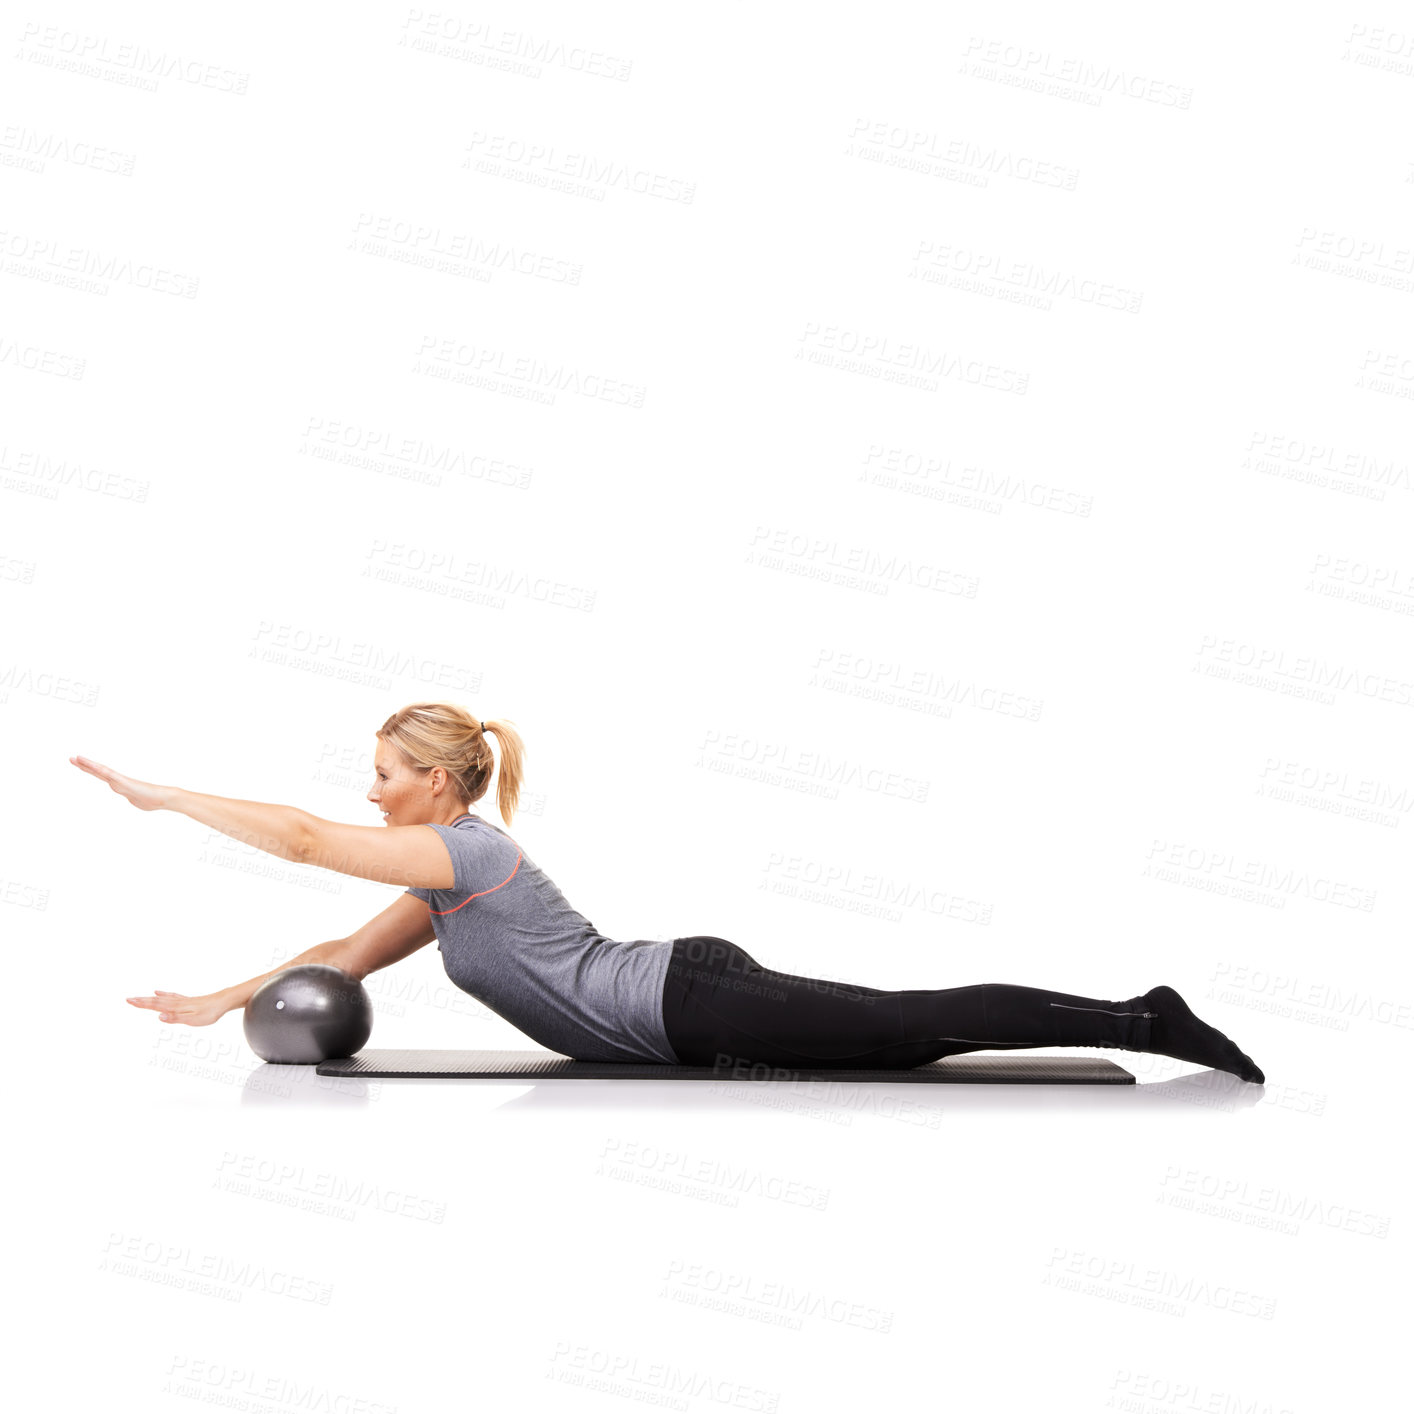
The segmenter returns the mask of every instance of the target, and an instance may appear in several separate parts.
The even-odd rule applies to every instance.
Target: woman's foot
[[[1142,1050],[1233,1073],[1247,1082],[1262,1084],[1265,1078],[1260,1068],[1223,1033],[1199,1019],[1176,990],[1167,986],[1157,986],[1140,997],[1147,1011],[1153,1012],[1149,1043]]]

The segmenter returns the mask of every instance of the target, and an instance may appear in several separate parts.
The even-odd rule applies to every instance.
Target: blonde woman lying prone
[[[450,980],[550,1051],[578,1059],[710,1066],[763,1063],[781,1067],[907,1068],[963,1052],[1051,1047],[1097,1047],[1159,1054],[1218,1069],[1260,1085],[1264,1074],[1229,1038],[1196,1016],[1176,991],[1166,985],[1120,999],[1095,998],[1006,983],[891,991],[773,971],[729,940],[701,934],[660,941],[614,941],[575,909],[509,833],[472,810],[489,790],[495,766],[490,734],[501,744],[498,813],[509,826],[520,795],[525,747],[509,721],[482,722],[457,705],[420,701],[393,713],[375,733],[374,778],[367,795],[383,824],[363,827],[323,819],[295,807],[220,797],[137,781],[80,755],[69,759],[142,810],[172,810],[280,858],[405,888],[394,903],[345,939],[319,944],[283,965],[330,962],[360,979],[436,940]],[[205,997],[163,991],[127,1000],[171,1023],[206,1025],[245,1003],[260,983],[284,967]]]

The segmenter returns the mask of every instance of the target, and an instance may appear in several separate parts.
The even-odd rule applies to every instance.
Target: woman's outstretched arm
[[[252,846],[295,862],[311,832],[310,825],[314,818],[298,808],[201,794],[177,787],[157,785],[136,780],[82,755],[69,758],[74,765],[103,781],[141,811],[173,810]]]
[[[279,966],[245,981],[209,994],[191,996],[158,989],[151,995],[127,997],[127,1002],[137,1008],[156,1011],[161,1022],[201,1026],[212,1024],[231,1010],[244,1008],[257,988],[265,981],[283,971],[302,964],[317,963],[341,966],[348,940],[339,940],[318,944]]]
[[[103,781],[140,810],[172,810],[277,857],[367,879],[406,887],[451,888],[455,880],[450,854],[436,831],[419,826],[354,826],[326,820],[296,807],[222,797],[139,781],[78,754],[69,758],[72,764]]]
[[[318,944],[271,970],[211,994],[192,996],[158,989],[152,995],[127,997],[128,1004],[157,1012],[161,1022],[203,1026],[214,1022],[229,1011],[245,1007],[256,989],[269,978],[300,964],[321,963],[339,967],[360,982],[370,973],[402,960],[435,938],[426,904],[411,895],[402,894],[388,907],[348,937]]]
[[[162,809],[172,810],[238,840],[289,861],[301,862],[307,841],[312,834],[316,817],[296,807],[209,795],[169,786]]]

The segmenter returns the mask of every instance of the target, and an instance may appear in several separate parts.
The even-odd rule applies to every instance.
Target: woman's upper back
[[[445,968],[452,981],[547,1048],[581,1059],[676,1061],[662,1024],[662,987],[671,948],[670,941],[616,942],[601,935],[505,830],[468,812],[450,825],[430,824],[446,844],[454,868],[453,888],[406,890],[427,903]]]

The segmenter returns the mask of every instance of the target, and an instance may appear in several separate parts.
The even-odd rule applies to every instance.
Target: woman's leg
[[[948,1055],[978,1050],[1080,1045],[1135,1049],[1147,1039],[1148,1018],[1142,1006],[1002,983],[894,991],[788,974],[765,968],[738,946],[718,937],[700,936],[677,940],[665,991],[665,1017],[676,1052],[692,1051],[691,1064],[711,1064],[715,1056],[785,1065],[904,1068]]]
[[[670,1041],[683,1064],[764,1063],[787,1067],[907,1068],[949,1055],[979,1050],[1083,1046],[1159,1052],[1230,1070],[1258,1080],[1262,1074],[1226,1037],[1197,1020],[1173,990],[1161,987],[1134,999],[1100,999],[1005,983],[980,984],[940,989],[885,990],[782,973],[763,967],[744,950],[726,940],[705,935],[676,939],[665,987],[664,1018]]]

